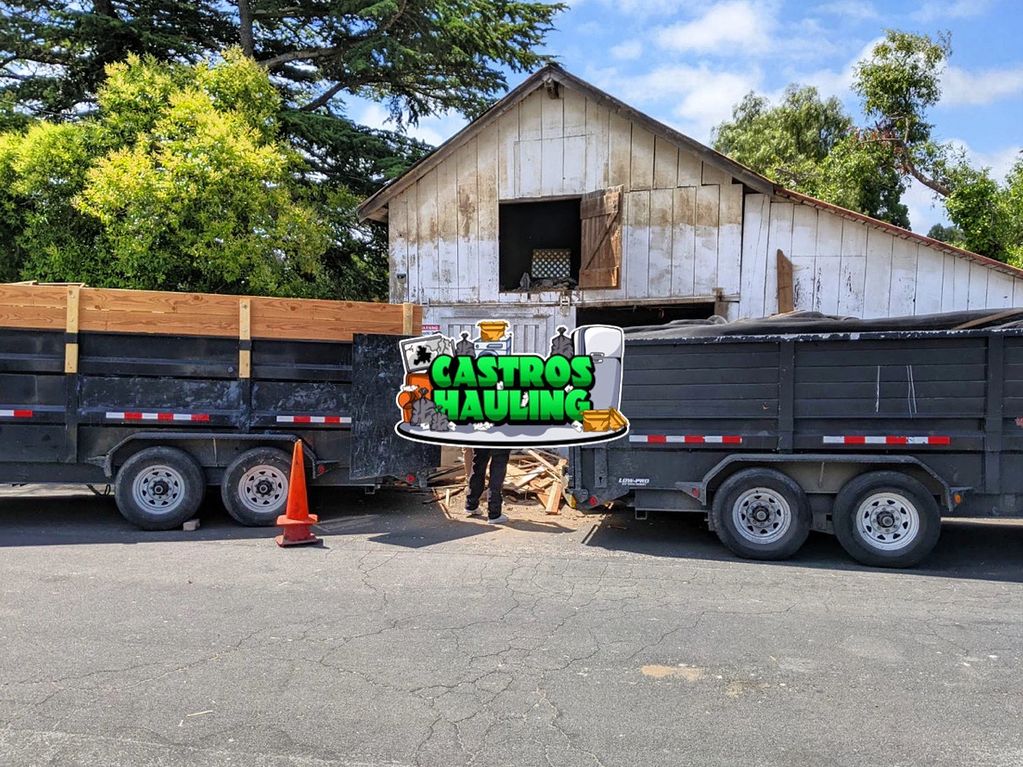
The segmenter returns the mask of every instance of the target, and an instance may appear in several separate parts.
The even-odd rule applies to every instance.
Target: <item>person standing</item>
[[[466,500],[466,512],[468,516],[480,516],[479,504],[484,491],[488,464],[490,473],[487,505],[488,511],[488,524],[502,524],[509,521],[508,517],[502,513],[502,490],[506,474],[510,453],[510,449],[474,448]]]

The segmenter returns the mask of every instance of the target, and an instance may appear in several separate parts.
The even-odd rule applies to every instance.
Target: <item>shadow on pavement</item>
[[[862,566],[850,558],[832,535],[812,533],[797,555],[783,562],[759,562],[765,566],[779,565],[838,570],[893,572],[917,575],[1023,582],[1023,522],[1016,520],[945,520],[937,548],[916,568],[892,570]],[[677,558],[692,558],[715,561],[737,561],[736,557],[724,548],[700,514],[650,514],[649,520],[635,520],[629,511],[597,517],[584,539],[585,545],[616,551],[626,551],[654,556]]]

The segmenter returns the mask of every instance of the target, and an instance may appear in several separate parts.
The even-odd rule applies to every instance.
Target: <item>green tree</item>
[[[734,108],[732,119],[715,128],[713,143],[716,149],[788,187],[902,226],[908,226],[908,211],[899,201],[905,186],[900,176],[878,147],[861,147],[853,121],[836,98],[822,99],[814,87],[788,86],[780,103],[772,106],[766,98],[750,93]]]
[[[0,177],[9,182],[0,191],[0,210],[5,211],[5,242],[23,261],[6,267],[26,278],[59,281],[80,281],[99,286],[265,294],[322,295],[331,292],[320,261],[331,240],[325,213],[303,198],[304,188],[294,180],[299,158],[277,135],[278,94],[264,71],[236,50],[215,65],[169,65],[131,55],[125,63],[109,65],[107,83],[99,89],[97,110],[91,118],[74,123],[38,122],[22,133],[12,131],[0,136]]]
[[[734,109],[733,119],[716,128],[714,147],[785,185],[851,209],[908,227],[908,214],[900,198],[912,178],[933,191],[943,205],[954,226],[931,231],[939,239],[991,257],[1016,263],[1023,262],[1023,171],[1023,164],[1018,163],[1002,186],[984,168],[974,168],[959,146],[935,139],[935,129],[928,119],[928,110],[941,100],[941,77],[951,51],[949,35],[928,36],[891,30],[855,68],[853,91],[860,97],[866,123],[856,126],[834,98],[823,102],[813,89],[790,86],[781,104],[772,107],[764,98],[749,93]]]
[[[547,59],[537,52],[562,5],[539,0],[177,0],[23,0],[5,3],[0,14],[0,125],[24,125],[26,115],[74,122],[100,106],[97,100],[107,67],[129,53],[144,54],[161,61],[195,63],[215,57],[222,50],[236,45],[269,74],[281,98],[278,120],[280,131],[303,159],[294,169],[307,183],[306,196],[309,203],[334,212],[328,223],[333,235],[322,263],[349,297],[380,297],[386,293],[386,236],[381,226],[356,222],[353,209],[360,199],[422,157],[430,147],[403,135],[403,128],[423,116],[451,110],[475,117],[507,88],[506,73],[532,70]],[[346,112],[346,102],[355,95],[384,103],[395,121],[396,131],[361,126]]]

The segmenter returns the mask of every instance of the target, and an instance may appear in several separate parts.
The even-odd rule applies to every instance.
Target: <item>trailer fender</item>
[[[729,455],[706,473],[700,482],[676,482],[676,487],[707,506],[713,493],[722,482],[738,470],[752,465],[785,464],[833,464],[896,467],[900,466],[917,468],[923,471],[932,482],[932,489],[941,497],[945,509],[951,512],[962,502],[963,498],[972,488],[952,485],[925,463],[912,455],[842,454],[750,454]],[[809,492],[813,493],[813,488],[803,488]]]
[[[89,461],[102,467],[105,476],[109,479],[113,478],[117,468],[132,454],[145,447],[173,443],[204,441],[240,444],[250,446],[277,444],[283,447],[292,445],[299,437],[293,434],[280,433],[268,434],[245,434],[233,433],[150,431],[141,431],[133,434],[120,441],[104,455]],[[324,473],[331,465],[326,462],[320,462],[308,444],[303,441],[303,452],[306,460],[312,467],[314,477]]]

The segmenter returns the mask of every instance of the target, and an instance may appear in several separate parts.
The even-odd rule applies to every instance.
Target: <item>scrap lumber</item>
[[[566,470],[567,460],[557,454],[541,450],[514,451],[510,457],[503,491],[518,498],[534,497],[548,514],[559,514],[567,484]],[[433,498],[430,502],[436,502],[447,511],[450,507],[450,496],[464,490],[467,480],[464,466],[460,463],[443,468],[431,475],[430,482]]]

